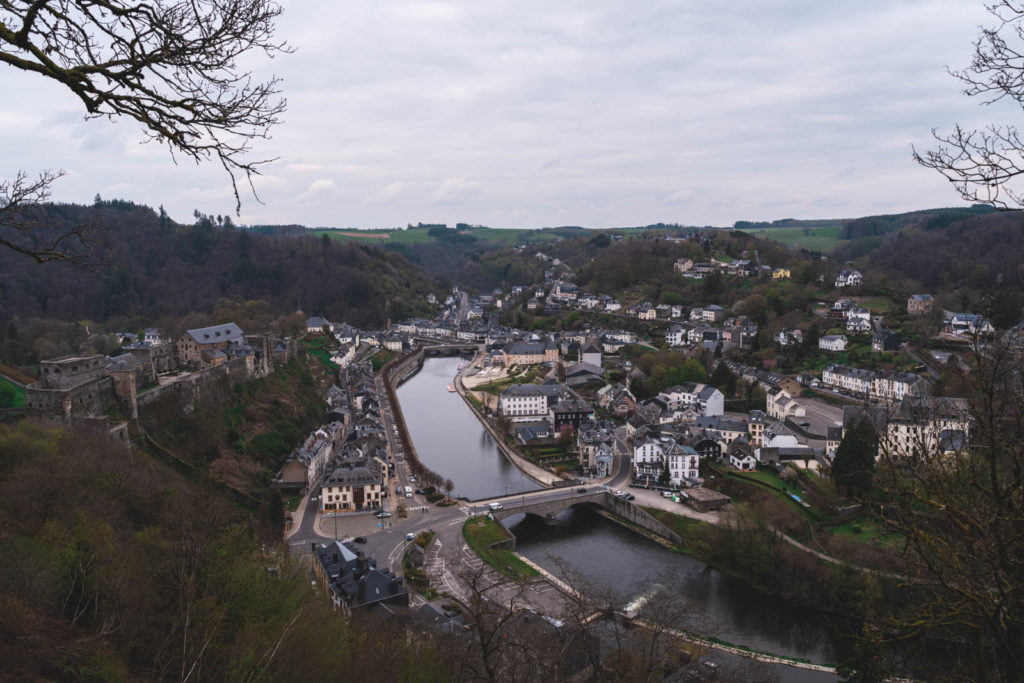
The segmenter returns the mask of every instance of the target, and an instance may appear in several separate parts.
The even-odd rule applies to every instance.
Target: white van
[[[404,494],[406,498],[412,498],[413,496],[413,492],[411,487],[407,486],[404,489]]]
[[[490,503],[489,506],[490,510],[494,511],[503,509],[503,505],[499,502],[494,502],[496,503]]]

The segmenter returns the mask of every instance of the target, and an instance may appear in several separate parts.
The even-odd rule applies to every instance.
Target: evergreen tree
[[[719,389],[727,396],[731,396],[735,393],[736,383],[735,375],[731,371],[724,362],[719,362],[709,380],[709,384]]]
[[[837,484],[843,487],[848,497],[860,498],[866,495],[871,489],[874,474],[875,460],[877,452],[877,442],[871,426],[867,420],[862,419],[848,430],[836,452],[832,468],[833,477]]]

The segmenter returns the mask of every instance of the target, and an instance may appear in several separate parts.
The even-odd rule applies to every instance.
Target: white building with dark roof
[[[566,387],[559,383],[537,385],[531,384],[516,384],[506,387],[499,396],[499,413],[514,422],[524,422],[547,421],[550,410],[566,392]]]

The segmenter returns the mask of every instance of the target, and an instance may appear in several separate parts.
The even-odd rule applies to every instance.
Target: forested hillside
[[[90,270],[65,263],[49,263],[44,268],[30,259],[7,250],[0,250],[0,322],[16,316],[99,321],[118,319],[152,325],[161,317],[213,312],[221,299],[265,300],[269,314],[279,315],[301,309],[309,315],[319,314],[361,326],[382,326],[388,318],[396,319],[424,310],[424,295],[435,288],[434,281],[400,255],[369,247],[301,236],[267,236],[231,227],[230,222],[200,215],[193,225],[179,225],[150,208],[115,200],[88,207],[73,205],[45,205],[36,220],[55,228],[84,224],[101,242],[96,247],[109,265]]]
[[[1017,212],[974,214],[940,215],[873,239],[876,245],[854,262],[862,266],[867,276],[899,294],[922,292],[936,295],[947,309],[972,310],[989,314],[998,327],[1005,328],[1017,324],[1024,296],[1024,214]]]
[[[238,508],[202,479],[183,477],[141,449],[131,451],[112,443],[102,431],[53,431],[25,422],[13,427],[0,425],[0,658],[3,680],[119,681],[134,680],[329,680],[343,670],[345,679],[434,680],[441,678],[436,647],[428,638],[413,642],[381,625],[347,623],[311,586],[300,563],[273,545],[260,545],[279,538],[261,516]]]

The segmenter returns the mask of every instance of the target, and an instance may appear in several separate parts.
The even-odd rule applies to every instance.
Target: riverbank
[[[465,377],[472,369],[476,369],[481,357],[477,355],[472,361],[459,371],[455,378],[454,384],[457,392],[464,402],[470,409],[480,423],[488,432],[494,440],[499,452],[526,476],[539,485],[547,487],[551,487],[566,481],[557,475],[539,466],[525,458],[507,445],[501,436],[467,395]]]

